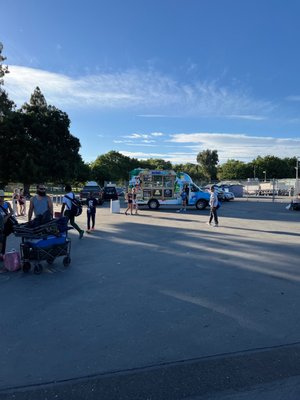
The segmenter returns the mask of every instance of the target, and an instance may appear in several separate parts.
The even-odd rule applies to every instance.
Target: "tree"
[[[139,167],[139,161],[123,155],[116,151],[111,151],[103,155],[98,156],[96,160],[91,164],[91,169],[93,178],[99,183],[103,185],[105,181],[110,181],[114,182],[123,181],[127,181],[129,177],[129,172],[133,169]]]
[[[172,169],[172,164],[170,161],[166,161],[162,159],[155,159],[151,158],[147,160],[140,161],[140,164],[141,168],[146,168],[152,170],[167,170]]]
[[[230,159],[225,163],[218,167],[218,179],[223,180],[237,180],[246,179],[250,177],[252,177],[253,169],[250,164],[245,163],[241,161],[237,160]]]
[[[259,156],[254,160],[252,162],[253,168],[255,168],[255,173],[257,178],[263,179],[266,175],[267,179],[279,179],[287,177],[286,174],[289,170],[287,163],[282,159],[278,157],[269,155],[264,157]],[[296,165],[296,161],[295,163],[294,165]]]
[[[184,172],[188,174],[192,179],[195,183],[199,183],[205,179],[205,178],[202,173],[200,168],[199,165],[191,163],[188,163],[184,164],[177,164],[173,166],[173,169],[177,172]]]
[[[0,141],[5,144],[0,147],[0,174],[3,179],[3,175],[13,181],[21,181],[24,185],[24,190],[27,194],[31,183],[45,182],[45,181],[61,183],[68,181],[75,181],[82,169],[86,169],[79,153],[80,145],[79,139],[73,136],[69,131],[70,121],[67,114],[58,109],[53,106],[48,106],[44,97],[38,87],[32,95],[29,103],[25,103],[21,110],[11,113],[5,117],[2,126],[0,126]]]
[[[210,150],[208,149],[198,153],[197,157],[197,161],[200,166],[201,170],[203,174],[209,181],[216,180],[217,176],[217,165],[219,161],[218,156],[217,150]]]
[[[5,115],[12,111],[15,106],[14,102],[10,100],[9,99],[7,94],[2,87],[4,84],[4,78],[5,74],[9,73],[8,67],[2,64],[6,59],[7,58],[2,55],[3,45],[0,41],[0,123],[4,116]]]

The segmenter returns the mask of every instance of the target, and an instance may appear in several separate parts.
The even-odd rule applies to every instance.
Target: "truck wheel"
[[[209,203],[205,200],[203,199],[199,199],[201,200],[198,200],[196,204],[196,208],[199,210],[202,210],[206,208],[208,204]]]
[[[148,205],[149,209],[150,209],[154,210],[159,208],[159,202],[155,199],[151,199],[150,201],[149,199]]]

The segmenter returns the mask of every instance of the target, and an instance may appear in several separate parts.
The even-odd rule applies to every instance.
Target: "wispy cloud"
[[[146,118],[181,118],[183,117],[179,115],[175,115],[169,114],[170,115],[156,114],[139,114],[141,115],[137,115],[137,117]]]
[[[130,147],[140,148],[141,150],[132,152],[124,149],[119,150],[124,154],[132,154],[138,158],[156,157],[155,154],[159,154],[159,157],[177,163],[187,162],[196,163],[196,158],[198,153],[206,149],[217,150],[220,163],[224,163],[229,159],[235,159],[248,162],[254,159],[258,156],[274,155],[280,158],[287,157],[293,157],[300,154],[300,138],[279,137],[265,136],[254,136],[242,133],[240,134],[209,132],[200,132],[196,133],[184,133],[164,134],[154,143],[144,137],[151,137],[151,133],[141,135],[137,134],[127,135],[132,139],[127,139],[115,140],[116,143]],[[158,150],[158,153],[146,153],[142,150],[145,146],[149,146]]]
[[[154,141],[153,138],[155,138],[159,137],[164,136],[164,134],[160,132],[155,132],[146,134],[135,133],[131,133],[133,134],[123,136],[123,138],[137,140],[141,139],[146,140],[150,140]]]
[[[287,96],[286,99],[287,101],[298,102],[300,101],[300,95],[289,95],[291,96]]]
[[[270,155],[274,155],[280,157],[292,157],[300,153],[300,138],[279,138],[268,136],[261,136],[261,137],[244,134],[218,133],[192,133],[190,134],[182,133],[170,135],[170,141],[173,143],[177,143],[182,146],[190,148],[194,152],[198,153],[200,151],[207,149],[216,149],[218,152],[220,161],[223,162],[230,158],[248,161],[254,159],[259,155],[263,156]]]
[[[195,155],[191,155],[190,153],[180,152],[172,153],[152,152],[133,152],[122,150],[119,151],[124,155],[132,158],[136,158],[140,160],[146,160],[150,158],[158,159],[164,159],[165,161],[169,161],[173,164],[185,163],[192,162],[196,162],[195,157],[197,156]]]
[[[253,98],[244,91],[218,85],[216,82],[198,81],[188,84],[177,81],[171,77],[152,70],[148,71],[131,70],[119,73],[88,75],[76,78],[42,70],[18,66],[10,66],[11,73],[6,76],[6,88],[12,99],[20,105],[29,99],[36,86],[40,87],[49,104],[53,104],[59,107],[67,108],[112,109],[129,109],[137,111],[147,111],[137,115],[148,118],[187,116],[244,116],[244,118],[268,113],[274,109],[274,105],[268,101]]]
[[[265,116],[255,115],[227,115],[226,118],[231,119],[236,119],[249,120],[258,121],[265,120],[266,118]]]

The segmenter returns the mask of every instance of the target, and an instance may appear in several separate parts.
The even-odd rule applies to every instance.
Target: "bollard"
[[[113,213],[120,213],[120,201],[118,200],[112,200],[111,198],[110,203],[110,212]]]

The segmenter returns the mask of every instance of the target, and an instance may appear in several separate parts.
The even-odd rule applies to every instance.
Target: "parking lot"
[[[140,215],[124,215],[124,203],[121,208],[121,214],[111,214],[108,203],[97,209],[96,231],[79,241],[77,232],[69,231],[72,240],[71,265],[66,270],[59,259],[41,275],[14,273],[0,274],[1,295],[0,388],[0,399],[33,399],[45,392],[64,398],[63,393],[73,390],[73,398],[106,399],[179,399],[197,395],[200,389],[202,395],[233,388],[239,391],[248,385],[278,380],[278,370],[283,378],[300,374],[299,357],[295,358],[300,340],[300,322],[297,317],[300,301],[300,275],[299,260],[300,212],[286,210],[287,200],[273,202],[269,199],[237,199],[232,202],[223,204],[219,211],[220,227],[206,226],[209,210],[199,211],[191,207],[186,213],[175,213],[176,209],[140,210]],[[7,248],[18,247],[19,239],[10,237]],[[81,226],[85,226],[85,212],[77,220]],[[285,360],[285,368],[275,360]],[[182,385],[190,379],[190,386]],[[75,397],[79,389],[82,397]]]

